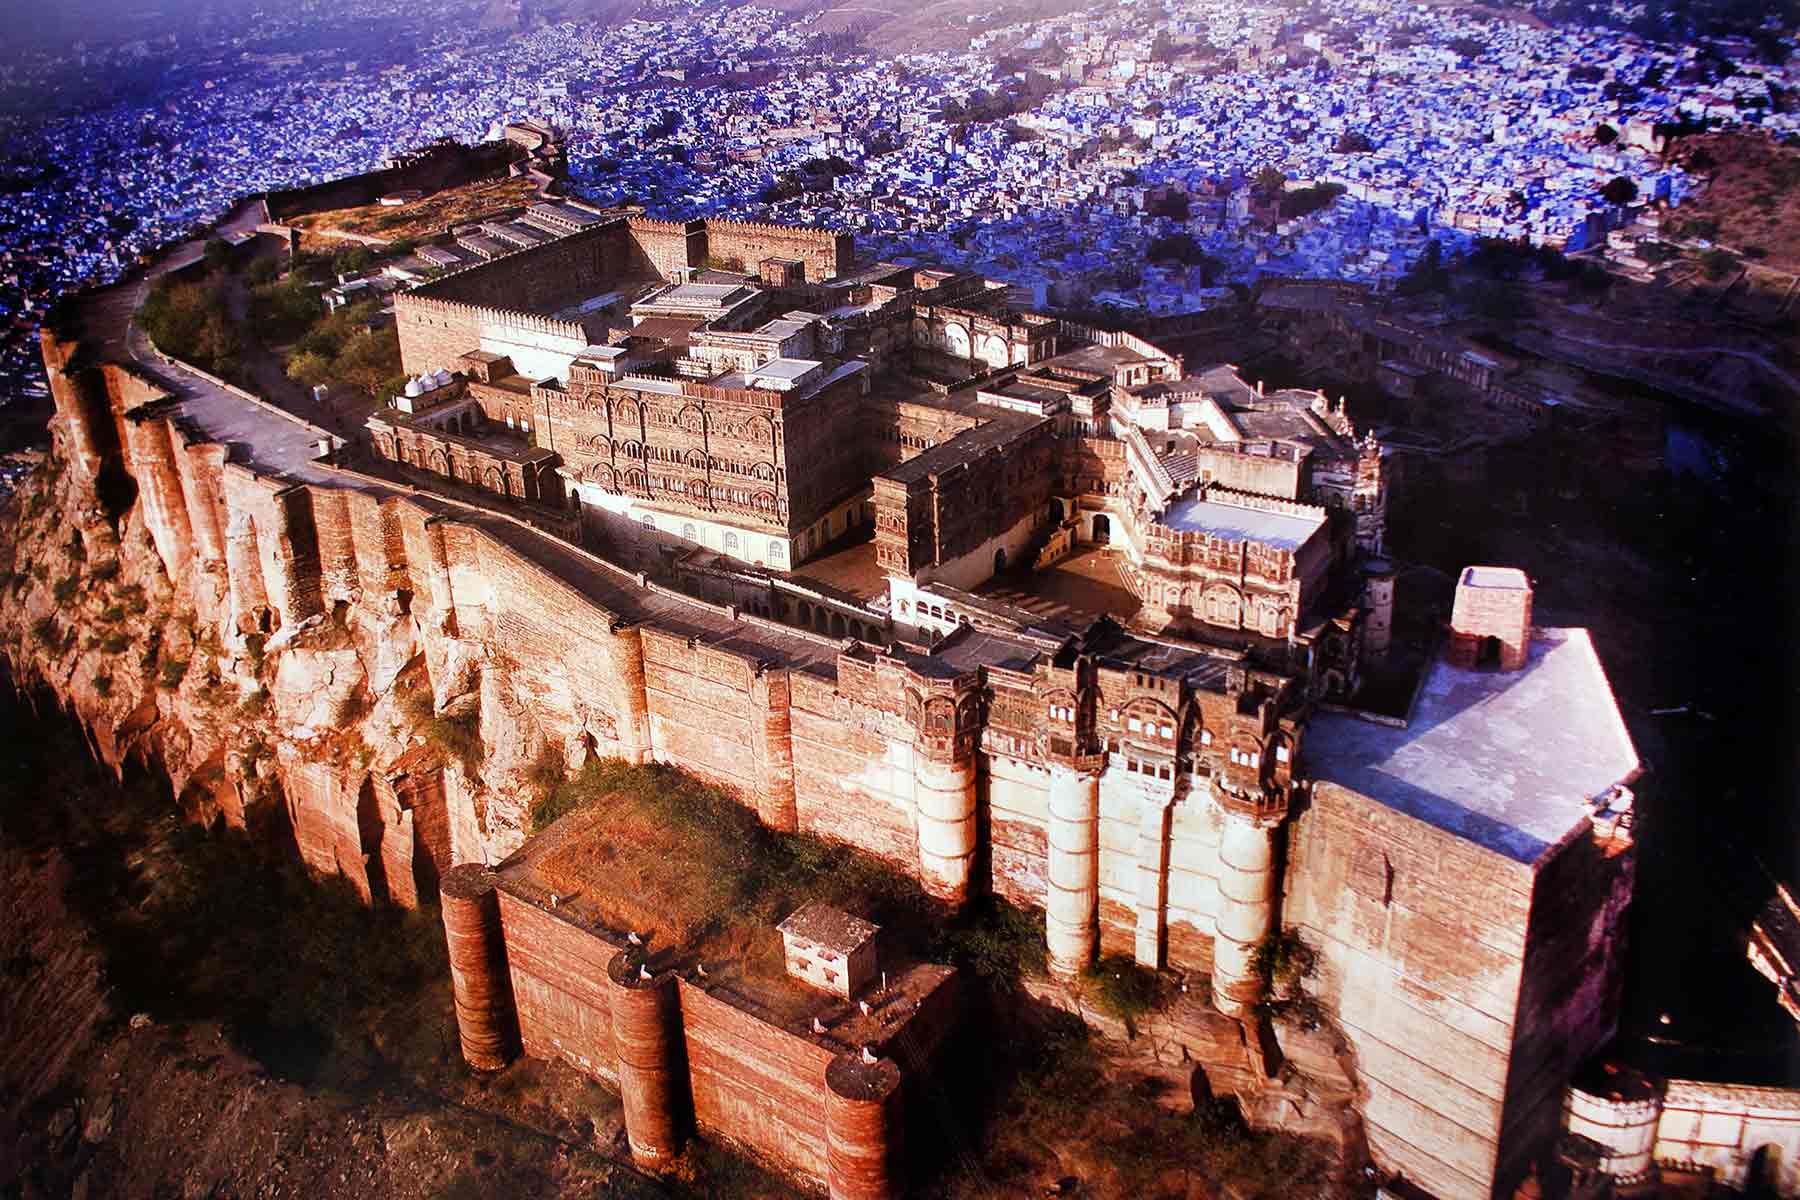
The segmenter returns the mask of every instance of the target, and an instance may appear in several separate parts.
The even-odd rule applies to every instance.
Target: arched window
[[[739,549],[739,539],[737,534],[733,532],[727,532],[724,536],[724,540],[723,544],[725,552],[736,554]]]

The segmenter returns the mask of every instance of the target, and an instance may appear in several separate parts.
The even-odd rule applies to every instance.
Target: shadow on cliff
[[[454,1038],[442,929],[435,906],[411,914],[391,907],[367,908],[344,880],[311,880],[282,830],[259,836],[189,824],[173,806],[168,778],[130,764],[118,780],[91,758],[78,725],[42,704],[40,717],[8,693],[0,707],[0,840],[33,854],[59,850],[69,863],[64,890],[67,907],[92,923],[116,1016],[144,1013],[157,1022],[218,1021],[236,1046],[282,1077],[351,1094],[363,1093],[396,1071],[427,1072],[453,1062]]]

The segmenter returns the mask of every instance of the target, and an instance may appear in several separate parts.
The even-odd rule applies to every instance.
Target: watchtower
[[[1464,569],[1457,583],[1451,623],[1451,638],[1448,655],[1450,665],[1462,669],[1520,670],[1526,663],[1530,644],[1533,591],[1529,578],[1517,568],[1490,566],[1471,566]]]

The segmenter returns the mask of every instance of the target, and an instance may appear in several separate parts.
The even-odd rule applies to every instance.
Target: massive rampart
[[[856,1007],[819,997],[816,1011],[832,1025],[777,1015],[727,976],[725,965],[653,957],[579,914],[576,897],[561,904],[505,864],[495,871],[472,863],[455,869],[444,883],[444,912],[461,967],[455,978],[465,1050],[479,1067],[499,1066],[512,1045],[535,1057],[561,1059],[586,1074],[614,1083],[623,1096],[631,1156],[650,1167],[665,1165],[677,1155],[690,1129],[727,1139],[797,1175],[825,1186],[833,1200],[887,1200],[903,1190],[900,1156],[906,1081],[920,1087],[956,1017],[952,978],[948,968],[914,967],[879,1004],[901,1023],[857,1021]],[[878,1042],[864,1042],[856,1031],[864,1025],[893,1031]]]
[[[619,285],[680,278],[683,272],[718,258],[752,271],[764,257],[795,258],[805,263],[808,280],[825,280],[848,269],[853,249],[851,236],[803,228],[712,220],[658,221],[635,215],[608,220],[567,236],[458,271],[400,295],[395,303],[404,369],[413,374],[453,366],[460,355],[481,347],[484,338],[508,353],[514,345],[568,355],[580,350],[592,334],[581,323],[548,315]]]
[[[842,275],[850,269],[854,255],[853,238],[848,234],[801,227],[725,220],[710,218],[705,221],[706,253],[710,259],[753,273],[761,261],[770,258],[792,259],[804,263],[806,282],[818,283]]]
[[[502,141],[469,147],[450,143],[429,147],[408,157],[401,165],[304,187],[270,191],[267,197],[270,216],[277,222],[308,213],[372,204],[383,194],[405,189],[432,191],[506,173],[511,164],[525,157],[524,149],[511,142]]]
[[[1247,1013],[1257,994],[1252,951],[1276,920],[1279,864],[1286,861],[1288,915],[1322,943],[1325,998],[1373,1064],[1364,1109],[1384,1159],[1435,1171],[1451,1196],[1481,1195],[1541,1121],[1542,1082],[1561,1070],[1556,1047],[1529,1044],[1514,1013],[1535,1011],[1572,1038],[1589,1037],[1601,1008],[1518,986],[1523,971],[1555,982],[1581,946],[1559,944],[1554,932],[1618,893],[1617,868],[1588,863],[1562,917],[1536,905],[1533,879],[1454,836],[1352,795],[1319,790],[1287,846],[1285,789],[1264,805],[1275,771],[1289,788],[1297,726],[1248,698],[1245,672],[1206,660],[1162,679],[1104,664],[1164,650],[1107,642],[1094,656],[1054,641],[955,632],[932,652],[842,643],[670,592],[509,517],[359,476],[290,452],[292,421],[229,394],[172,388],[134,366],[97,362],[51,329],[43,342],[57,409],[53,469],[32,484],[15,562],[55,564],[74,584],[27,571],[1,617],[16,680],[50,684],[82,719],[109,763],[137,754],[164,762],[185,805],[242,824],[287,823],[312,868],[346,876],[364,895],[408,901],[457,863],[498,863],[524,842],[532,766],[549,750],[574,767],[594,755],[673,763],[732,788],[772,827],[838,838],[884,856],[950,902],[986,889],[1044,908],[1052,964],[1072,974],[1107,946],[1154,965],[1212,973],[1220,1008]],[[1449,1080],[1383,1055],[1415,1044],[1473,1064],[1466,1080]],[[1057,723],[1078,711],[1111,722],[1110,749]],[[1111,476],[1112,444],[1087,440],[1080,475]],[[126,652],[79,636],[101,626],[116,630]],[[709,1100],[702,1080],[690,1092],[703,1123]],[[1204,743],[1188,713],[1211,712]],[[110,578],[76,564],[118,563]]]

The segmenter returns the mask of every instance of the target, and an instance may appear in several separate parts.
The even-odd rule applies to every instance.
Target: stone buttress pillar
[[[1064,977],[1075,976],[1093,963],[1097,941],[1099,775],[1053,764],[1049,785],[1048,866],[1049,883],[1046,904],[1046,934],[1051,972]]]
[[[607,654],[618,682],[616,720],[621,756],[634,764],[641,765],[652,761],[652,743],[647,701],[646,669],[641,631],[637,626],[621,621],[614,621],[607,644]]]
[[[1140,812],[1137,846],[1136,881],[1136,918],[1134,944],[1134,958],[1138,964],[1154,969],[1162,967],[1166,910],[1169,814],[1173,798],[1172,789],[1163,795],[1144,795]]]
[[[914,768],[921,885],[930,894],[959,904],[968,898],[977,837],[977,763],[974,753],[959,754],[947,749],[941,757],[920,747],[915,750]]]
[[[627,952],[617,953],[609,963],[607,992],[627,1137],[633,1161],[649,1169],[665,1166],[680,1153],[684,1141],[687,1085],[677,977],[670,971],[644,978],[639,965]]]
[[[86,502],[93,503],[99,478],[105,466],[109,447],[113,440],[108,428],[111,421],[110,403],[97,369],[67,373],[78,349],[76,341],[59,339],[47,327],[39,333],[52,397],[62,434],[63,445],[72,469],[74,481]]]
[[[1273,891],[1274,825],[1235,808],[1228,802],[1223,805],[1224,816],[1219,855],[1219,907],[1215,936],[1213,987],[1215,1007],[1228,1016],[1243,1016],[1259,997],[1263,986],[1250,965],[1258,943],[1269,933],[1274,910]]]
[[[228,507],[224,541],[225,556],[233,627],[242,631],[253,631],[258,625],[258,614],[270,608],[265,588],[256,534],[250,515],[241,508]]]
[[[519,1037],[493,873],[482,863],[466,863],[447,870],[440,883],[441,911],[445,929],[458,1028],[463,1055],[471,1066],[484,1070],[503,1068],[516,1052]]]
[[[792,745],[790,676],[786,670],[760,670],[752,680],[753,712],[751,734],[756,755],[758,786],[758,814],[763,823],[773,829],[786,833],[798,832],[797,805]]]
[[[139,495],[145,507],[146,524],[177,594],[186,597],[192,583],[193,533],[168,423],[160,418],[143,419],[135,413],[124,420],[123,429],[131,472],[139,487]]]
[[[226,545],[226,516],[222,496],[222,477],[226,448],[212,442],[182,445],[175,460],[189,518],[196,564],[190,580],[190,594],[197,614],[217,628],[222,639],[229,640],[235,629]]]
[[[451,637],[458,637],[453,588],[449,567],[444,518],[434,515],[426,520],[424,529],[429,561],[424,565],[430,602],[444,633]]]
[[[295,485],[269,497],[257,529],[265,587],[271,605],[279,612],[283,626],[293,626],[322,611],[317,570],[317,549],[307,488]]]
[[[903,1192],[901,1149],[902,1127],[902,1075],[897,1065],[888,1057],[869,1062],[860,1054],[843,1054],[832,1060],[826,1068],[826,1136],[828,1193],[830,1200],[891,1200]]]

